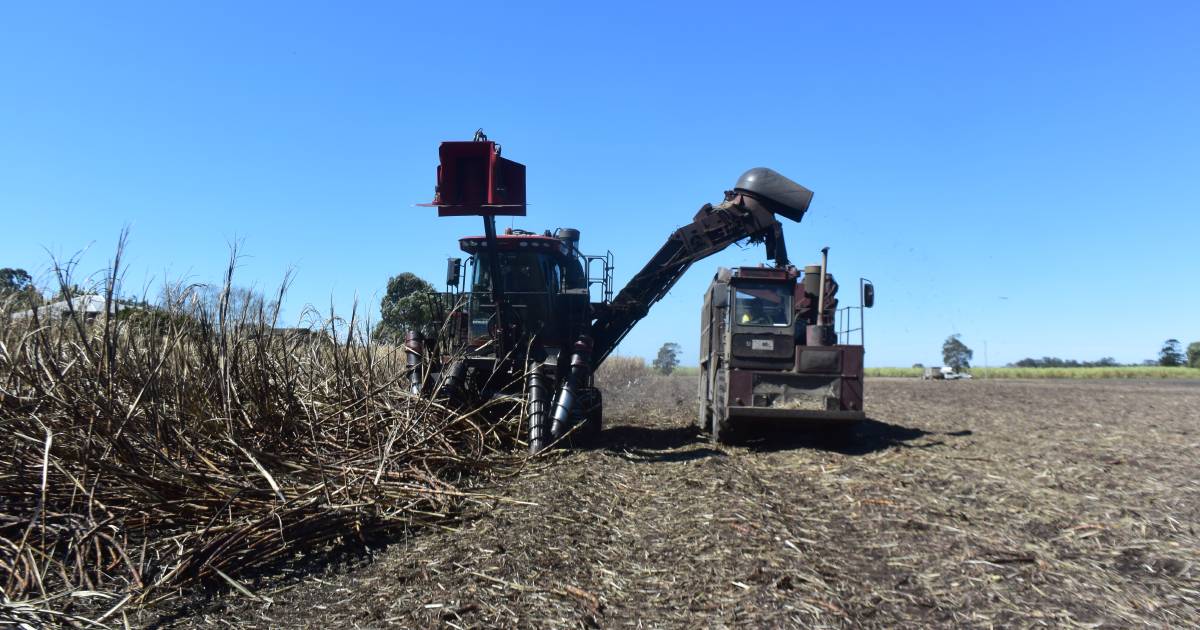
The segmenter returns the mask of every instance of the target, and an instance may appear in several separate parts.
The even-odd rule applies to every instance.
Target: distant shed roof
[[[54,302],[40,306],[37,310],[39,317],[52,318],[65,316],[73,310],[86,316],[95,316],[103,314],[105,309],[105,300],[103,296],[92,294],[85,294],[72,297],[69,301],[65,300]],[[34,309],[23,310],[12,314],[13,319],[33,318]],[[115,301],[109,307],[110,314],[116,315],[117,307]]]

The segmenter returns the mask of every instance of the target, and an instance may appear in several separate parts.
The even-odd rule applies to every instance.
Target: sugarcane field
[[[138,0],[110,5],[6,5],[0,14],[0,422],[0,629],[407,628],[1200,628],[1200,292],[1196,291],[1200,142],[1193,104],[1200,99],[1199,4],[965,5],[934,0],[900,5],[562,3],[158,4]]]

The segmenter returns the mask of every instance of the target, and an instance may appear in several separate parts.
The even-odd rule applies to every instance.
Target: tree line
[[[435,335],[441,323],[441,303],[438,293],[432,284],[409,272],[404,272],[389,278],[386,292],[381,301],[381,317],[371,334],[378,342],[401,343],[407,330],[418,331],[427,336]],[[18,268],[0,268],[0,298],[15,298],[18,305],[30,308],[60,299],[63,295],[43,296],[37,289],[29,272]],[[1186,366],[1200,369],[1200,341],[1191,342],[1185,349],[1178,339],[1165,340],[1156,357],[1134,365],[1152,365],[1168,367]],[[1087,361],[1045,356],[1039,358],[1028,357],[1012,363],[1007,367],[1040,368],[1067,368],[1120,367],[1120,363],[1111,357]],[[969,371],[975,352],[963,342],[960,334],[952,334],[942,343],[943,364],[958,371]],[[249,312],[274,311],[280,306],[277,302],[265,300],[262,295],[249,289],[232,287],[228,302],[234,310]],[[679,344],[665,343],[653,363],[653,368],[668,375],[678,364]],[[220,290],[214,287],[206,287],[197,293],[205,307],[214,309],[220,298]],[[120,300],[145,307],[145,301]],[[76,286],[70,293],[78,295],[84,291]]]
[[[1200,341],[1191,342],[1185,350],[1178,339],[1168,339],[1163,344],[1156,357],[1133,365],[1144,365],[1170,367],[1185,367],[1200,368]],[[1082,361],[1045,356],[1040,358],[1029,357],[1006,365],[1009,367],[1036,368],[1069,368],[1122,367],[1113,357],[1106,357],[1093,361]],[[974,353],[962,340],[958,333],[947,338],[942,347],[944,364],[958,371],[968,370]]]
[[[44,294],[36,287],[31,276],[26,270],[17,268],[0,268],[0,300],[4,301],[3,305],[15,311],[38,308],[70,298],[74,300],[98,291],[74,284],[64,284],[54,291]],[[270,299],[261,292],[250,288],[231,286],[224,298],[225,317],[229,321],[252,321],[260,314],[272,315],[278,312],[280,305],[278,299]],[[183,287],[169,284],[162,289],[159,303],[166,304],[178,303],[186,295],[211,322],[217,319],[225,287],[213,284]],[[140,310],[153,310],[154,306],[144,298],[114,295],[114,301],[127,311]]]

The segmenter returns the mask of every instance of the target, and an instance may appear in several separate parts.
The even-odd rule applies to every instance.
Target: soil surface
[[[693,379],[661,378],[606,394],[608,425],[597,448],[557,453],[533,462],[515,478],[490,490],[463,521],[443,531],[413,535],[346,567],[331,566],[258,592],[270,605],[235,594],[168,625],[187,627],[562,627],[990,627],[995,626],[1184,627],[1200,625],[1200,487],[1196,464],[1200,435],[1200,386],[1193,382],[867,380],[868,419],[845,441],[778,427],[747,430],[738,446],[715,445],[689,427],[695,413]]]

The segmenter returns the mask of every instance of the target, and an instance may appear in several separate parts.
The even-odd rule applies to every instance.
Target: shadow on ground
[[[942,439],[915,444],[911,442],[932,435],[946,435],[869,418],[852,425],[822,428],[805,428],[769,423],[742,428],[737,441],[751,450],[761,452],[809,448],[829,451],[847,455],[865,455],[895,447],[904,448],[927,448],[944,444]],[[969,435],[971,431],[963,431],[952,435]]]
[[[694,427],[655,427],[618,425],[609,428],[602,432],[595,448],[610,452],[630,461],[641,462],[659,462],[688,461],[713,456],[724,456],[720,450],[706,447],[706,442]],[[701,448],[683,448],[689,446],[701,446]]]
[[[366,567],[391,546],[415,532],[402,525],[388,526],[381,524],[378,528],[362,530],[325,549],[307,553],[297,553],[283,557],[278,561],[238,575],[238,582],[252,592],[267,590],[287,590],[317,576],[327,577]],[[141,627],[151,630],[193,626],[194,617],[208,613],[220,615],[231,600],[236,600],[237,594],[215,581],[201,586],[173,601],[169,600],[159,608],[147,610],[148,618]],[[247,599],[259,600],[256,596]],[[225,626],[235,627],[232,623]]]
[[[867,418],[851,427],[799,428],[794,425],[766,422],[745,423],[734,435],[733,444],[758,452],[766,452],[809,448],[851,455],[865,455],[894,447],[925,448],[945,444],[940,439],[915,445],[910,442],[932,435],[956,437],[971,435],[970,430],[941,434]],[[601,435],[596,448],[616,453],[634,461],[684,461],[725,454],[711,445],[708,434],[699,432],[693,427],[654,427],[619,425],[607,429]],[[703,447],[682,450],[686,445]]]

